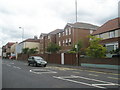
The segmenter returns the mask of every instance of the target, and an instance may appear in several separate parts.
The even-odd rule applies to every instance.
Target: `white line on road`
[[[104,81],[103,81],[95,79],[88,78],[84,77],[71,75],[72,76],[64,76],[60,77],[52,76],[55,78],[63,80],[70,81],[76,83],[78,83],[86,85],[95,87],[100,88],[107,88],[105,87],[101,87],[103,86],[107,86],[110,85],[108,86],[115,85],[119,86],[120,85],[115,83]],[[73,80],[70,80],[73,78],[79,78],[87,80],[88,80],[99,82],[104,84],[91,84],[77,81]],[[69,79],[68,80],[68,78],[69,78]],[[100,86],[100,85],[101,85],[101,86]]]
[[[55,78],[68,81],[81,84],[89,86],[91,86],[99,88],[106,88],[104,87],[98,86],[87,83],[77,81],[68,79],[65,79],[60,77],[52,76]]]
[[[6,64],[8,66],[12,66],[10,64]]]
[[[37,74],[50,73],[57,73],[57,72],[49,70],[43,69],[33,69],[29,71],[36,74]]]
[[[13,67],[13,68],[20,69],[22,68],[15,66],[13,66]]]
[[[96,76],[96,77],[100,75],[92,74],[87,74],[91,76]]]

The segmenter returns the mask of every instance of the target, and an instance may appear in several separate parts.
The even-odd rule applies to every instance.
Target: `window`
[[[69,46],[71,46],[71,38],[69,38]]]
[[[61,37],[61,33],[59,33],[59,37]]]
[[[61,42],[59,40],[59,46],[61,46]]]
[[[71,35],[71,28],[69,26],[69,35]]]
[[[63,39],[63,47],[65,42]]]
[[[64,37],[64,33],[63,31],[63,35]]]
[[[68,35],[68,30],[66,28],[65,33],[66,31],[66,35]]]
[[[115,37],[118,37],[118,30],[115,30]]]
[[[113,31],[112,30],[109,34],[110,39],[111,38],[115,37],[115,32]]]
[[[68,44],[68,39],[66,39],[66,47]]]
[[[48,39],[50,39],[50,36],[48,36]]]
[[[93,30],[90,30],[90,34],[94,33],[93,32]]]

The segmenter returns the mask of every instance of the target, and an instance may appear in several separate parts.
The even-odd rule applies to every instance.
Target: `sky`
[[[48,33],[56,29],[63,29],[67,23],[75,23],[75,0],[0,0],[0,44],[0,48],[8,42],[21,42],[22,40],[22,35],[24,35],[23,41],[24,40],[29,38],[33,38],[35,35],[39,37],[41,33]],[[77,0],[78,22],[90,23],[96,25],[100,26],[109,20],[113,19],[118,17],[118,3],[120,0]],[[24,34],[21,33],[23,33],[23,29],[24,29]],[[19,28],[20,27],[21,27],[23,28]]]

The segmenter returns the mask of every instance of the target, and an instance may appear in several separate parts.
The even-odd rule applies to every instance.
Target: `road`
[[[118,75],[120,75],[117,71],[117,70],[96,69],[91,69],[91,68],[71,66],[61,65],[62,66],[58,65],[48,64],[47,67],[37,67],[29,66],[28,67],[27,62],[12,60],[4,60],[3,58],[2,63],[2,88],[99,88],[103,89],[114,88],[118,88],[120,85],[118,84],[118,80],[120,80],[120,78],[118,78]]]

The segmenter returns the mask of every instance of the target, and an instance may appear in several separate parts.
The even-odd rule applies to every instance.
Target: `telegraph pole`
[[[77,23],[77,0],[75,0],[75,11],[76,21]]]

